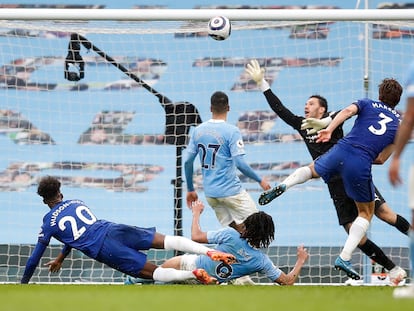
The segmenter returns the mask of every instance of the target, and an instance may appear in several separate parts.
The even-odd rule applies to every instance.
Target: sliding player
[[[42,197],[44,202],[51,210],[43,217],[43,223],[36,247],[27,262],[21,283],[25,284],[29,282],[40,260],[52,237],[58,240],[64,244],[62,251],[55,259],[46,263],[50,272],[59,272],[64,259],[70,252],[73,247],[90,257],[130,276],[166,282],[178,280],[196,279],[205,284],[216,283],[215,279],[210,276],[202,269],[195,269],[191,271],[182,271],[174,269],[160,267],[147,261],[147,256],[143,251],[151,248],[162,249],[170,249],[206,255],[215,261],[222,261],[227,264],[234,262],[235,258],[232,254],[227,254],[214,250],[183,237],[175,236],[165,236],[156,232],[154,228],[142,228],[120,224],[98,219],[81,200],[69,200],[63,201],[63,196],[60,190],[61,182],[52,176],[45,176],[40,181],[37,192]]]
[[[191,238],[200,243],[217,244],[216,249],[236,256],[237,262],[230,265],[223,263],[218,263],[213,261],[204,255],[185,254],[181,256],[177,256],[170,259],[165,262],[161,267],[190,270],[199,269],[204,269],[209,274],[217,279],[219,283],[226,283],[257,272],[263,274],[268,277],[271,281],[281,285],[293,285],[297,279],[303,266],[309,257],[307,250],[302,246],[297,247],[297,258],[296,263],[292,270],[286,274],[274,265],[269,257],[266,253],[266,249],[274,239],[275,226],[271,216],[262,211],[251,214],[243,223],[244,229],[242,233],[238,232],[234,228],[228,227],[215,231],[211,231],[203,232],[200,226],[200,216],[204,208],[203,202],[199,201],[192,202],[192,215]],[[128,279],[127,284],[132,284],[135,280]]]
[[[342,123],[333,132],[329,141],[321,143],[316,142],[316,131],[326,127],[339,112],[336,112],[328,114],[328,105],[326,99],[319,95],[313,95],[309,97],[305,105],[305,117],[295,115],[283,105],[279,98],[272,91],[268,83],[264,79],[264,71],[255,59],[247,67],[247,71],[263,92],[272,110],[284,121],[298,131],[305,142],[309,152],[314,160],[325,153],[343,137]],[[352,223],[358,215],[358,211],[355,202],[346,194],[343,181],[340,175],[331,178],[327,184],[332,199],[336,210],[339,223],[348,233]],[[390,281],[392,285],[398,285],[407,275],[405,271],[400,267],[395,265],[378,246],[365,236],[361,240],[358,246],[361,250],[373,260],[386,268],[390,273]],[[377,217],[395,227],[406,235],[410,227],[409,222],[401,216],[394,213],[377,189],[375,187],[375,213]],[[318,127],[313,130],[306,127]]]

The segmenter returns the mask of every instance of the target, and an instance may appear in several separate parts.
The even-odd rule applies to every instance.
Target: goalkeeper
[[[331,121],[340,111],[328,113],[328,107],[327,100],[323,97],[319,95],[313,95],[309,97],[305,104],[304,113],[304,117],[293,114],[289,109],[284,106],[279,98],[273,93],[264,77],[264,68],[261,68],[257,60],[252,60],[247,66],[246,71],[257,84],[263,93],[271,109],[285,122],[297,131],[302,137],[313,160],[325,153],[344,136],[342,124],[333,131],[331,138],[328,142],[318,143],[316,141],[318,131],[328,126]],[[348,234],[351,225],[358,215],[358,211],[355,202],[347,196],[342,179],[339,175],[330,180],[327,185],[336,210],[339,223],[345,230]],[[406,278],[407,274],[401,267],[395,265],[376,244],[365,236],[361,241],[358,247],[373,260],[386,268],[390,273],[390,279],[391,285],[397,285]],[[376,187],[375,189],[375,215],[382,220],[395,227],[404,234],[407,235],[410,228],[409,222],[403,217],[395,213],[388,205]]]
[[[212,249],[183,237],[175,236],[165,236],[155,231],[155,228],[140,228],[97,219],[84,202],[77,200],[63,200],[63,196],[60,190],[61,182],[54,177],[46,176],[40,180],[37,193],[42,197],[44,202],[51,210],[43,217],[43,224],[38,237],[38,242],[27,263],[21,283],[25,284],[29,282],[39,262],[51,239],[53,237],[64,244],[62,251],[55,259],[46,263],[50,272],[59,272],[64,259],[70,252],[73,247],[89,257],[94,259],[130,276],[164,282],[196,279],[205,284],[216,283],[215,279],[210,276],[202,269],[197,269],[185,271],[160,267],[148,261],[146,254],[142,252],[151,248],[162,249],[170,249],[207,255],[213,260],[220,261],[227,264],[234,262],[235,257]]]

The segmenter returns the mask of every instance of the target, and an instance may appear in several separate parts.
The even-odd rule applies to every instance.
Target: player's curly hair
[[[37,192],[39,196],[43,197],[43,198],[45,202],[55,199],[60,192],[61,183],[57,178],[50,176],[44,176],[46,177],[42,177],[39,183]]]
[[[385,78],[379,85],[379,100],[384,103],[393,108],[398,105],[399,102],[403,91],[402,87],[398,81],[392,78]]]
[[[256,248],[267,248],[274,239],[275,226],[272,217],[264,212],[260,211],[255,213],[251,215],[244,221],[245,229],[241,236],[242,238],[246,239],[248,243],[252,246]]]

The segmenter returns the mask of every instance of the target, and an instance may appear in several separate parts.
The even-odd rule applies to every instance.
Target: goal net
[[[160,10],[162,19],[148,17],[152,11],[148,10],[128,20],[119,17],[95,19],[73,17],[50,20],[38,18],[0,18],[0,91],[2,99],[0,106],[0,135],[2,150],[0,159],[0,282],[18,282],[35,244],[43,216],[49,210],[35,192],[40,176],[51,175],[61,178],[64,197],[83,199],[99,218],[144,227],[155,226],[160,233],[190,236],[191,214],[185,204],[185,183],[181,164],[186,152],[187,135],[195,125],[210,118],[209,100],[212,93],[220,89],[229,95],[231,110],[227,121],[241,128],[246,146],[247,160],[259,175],[276,184],[296,168],[309,163],[311,159],[300,136],[272,112],[263,95],[245,73],[245,66],[252,59],[257,59],[266,70],[266,78],[272,89],[293,113],[303,116],[305,102],[310,95],[319,94],[327,98],[330,111],[339,110],[360,97],[377,98],[377,86],[383,78],[393,77],[402,82],[407,65],[412,59],[414,25],[405,18],[381,18],[391,10],[376,10],[378,20],[359,18],[355,20],[311,15],[296,20],[277,17],[264,20],[264,10],[252,10],[244,21],[236,9],[227,11],[233,26],[231,36],[225,41],[216,41],[206,35],[208,14],[202,16],[194,9],[194,18],[168,18],[168,10]],[[339,223],[325,183],[318,179],[294,188],[262,209],[273,216],[276,227],[276,238],[268,252],[275,264],[287,272],[295,263],[297,246],[302,244],[309,249],[310,257],[299,278],[299,283],[320,284],[342,284],[347,277],[332,268],[347,236]],[[31,281],[40,282],[123,282],[123,275],[73,250],[59,274],[49,274],[43,264],[58,253],[62,245],[53,239]],[[409,267],[406,235],[375,217],[368,234],[395,263],[408,271]],[[373,167],[374,181],[391,208],[408,219],[407,196],[407,173],[414,151],[408,144],[402,163],[405,185],[395,189],[388,183],[387,164]],[[371,264],[357,249],[352,260],[356,269],[371,280]],[[207,207],[200,222],[204,230],[219,230],[220,226],[211,209]],[[241,176],[245,187],[256,202],[261,192],[259,184]],[[160,263],[175,254],[171,252],[150,250],[149,260]],[[195,185],[201,199],[205,202],[198,160],[195,169]],[[252,275],[255,281],[264,283],[269,281],[259,275]],[[404,95],[398,109],[405,110]],[[346,121],[346,131],[354,123]]]

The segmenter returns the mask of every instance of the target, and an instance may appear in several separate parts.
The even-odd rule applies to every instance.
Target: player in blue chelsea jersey
[[[46,176],[40,180],[38,187],[38,194],[43,197],[43,201],[51,210],[43,217],[43,224],[34,250],[27,262],[21,283],[25,284],[29,282],[39,262],[51,239],[53,237],[64,244],[62,251],[55,259],[46,263],[50,272],[58,272],[64,259],[70,252],[72,248],[77,249],[89,257],[94,259],[130,276],[166,282],[192,279],[196,279],[205,284],[216,283],[215,279],[211,277],[202,269],[196,269],[189,271],[184,271],[168,268],[163,268],[147,261],[147,256],[143,251],[151,248],[162,249],[170,249],[206,255],[214,260],[223,262],[228,264],[234,262],[235,256],[214,250],[186,238],[178,236],[165,236],[155,231],[155,228],[142,228],[120,224],[98,219],[81,200],[69,200],[63,201],[63,196],[60,190],[61,182],[54,177]]]
[[[353,103],[339,112],[328,126],[318,132],[317,142],[328,142],[334,130],[346,120],[354,115],[358,115],[350,132],[336,143],[330,150],[316,159],[308,166],[299,168],[277,186],[261,194],[259,201],[262,205],[268,203],[294,185],[302,183],[314,178],[322,177],[325,182],[329,182],[332,177],[339,174],[341,175],[347,195],[354,200],[358,210],[358,215],[350,227],[348,237],[340,254],[335,261],[335,268],[344,271],[350,277],[357,280],[362,277],[354,270],[350,261],[353,252],[367,232],[369,225],[374,213],[375,188],[372,179],[371,168],[373,164],[383,164],[391,154],[393,149],[393,143],[400,121],[400,115],[395,109],[399,102],[402,92],[402,86],[394,79],[384,79],[379,86],[379,101],[364,98]]]
[[[241,233],[230,227],[223,228],[216,231],[201,231],[199,218],[204,208],[202,201],[197,201],[192,203],[192,210],[193,216],[191,230],[191,236],[193,240],[202,243],[207,243],[216,244],[216,249],[236,256],[237,262],[232,264],[218,263],[203,255],[186,254],[174,257],[166,261],[162,266],[171,268],[182,269],[204,269],[209,274],[217,279],[219,283],[228,282],[250,274],[258,272],[265,275],[273,282],[283,285],[290,285],[294,284],[298,277],[302,268],[309,256],[307,250],[303,246],[299,246],[297,250],[297,260],[295,265],[291,271],[286,274],[274,265],[269,257],[262,251],[270,245],[274,238],[275,227],[271,216],[262,211],[251,214],[242,224],[243,228]]]
[[[239,128],[226,122],[228,112],[230,109],[228,96],[222,92],[218,91],[212,94],[210,102],[210,109],[213,117],[195,128],[191,136],[187,149],[187,158],[184,165],[187,185],[187,204],[190,209],[192,202],[198,201],[198,196],[194,189],[193,180],[193,166],[195,158],[199,155],[203,180],[203,188],[207,201],[215,212],[217,218],[222,226],[231,226],[238,230],[241,223],[250,215],[258,211],[254,201],[243,187],[237,173],[237,169],[246,176],[258,182],[263,190],[267,190],[271,188],[268,182],[257,175],[244,159],[245,153],[244,145]]]

